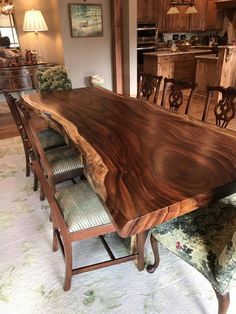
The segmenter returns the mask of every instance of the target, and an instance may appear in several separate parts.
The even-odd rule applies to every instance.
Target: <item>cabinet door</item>
[[[188,31],[189,29],[189,15],[188,15],[184,13],[187,9],[187,6],[178,6],[178,10],[180,11],[180,14],[170,15],[166,14],[168,11],[169,10],[171,1],[169,0],[164,0],[163,3],[163,31],[175,32]]]
[[[162,0],[137,0],[137,16],[138,22],[147,22],[160,23],[160,21],[162,14],[162,10],[161,12],[162,6]]]
[[[215,30],[217,27],[216,23],[217,19],[217,13],[215,0],[209,0],[207,1],[206,18],[206,22],[205,29],[207,30],[211,30],[211,29]]]
[[[138,0],[137,3],[137,18],[138,22],[146,21],[148,20],[149,10],[149,1],[145,0]]]
[[[161,25],[162,13],[162,0],[149,0],[149,15],[150,21],[157,22],[159,27]]]
[[[190,31],[201,31],[205,30],[206,14],[207,0],[195,0],[196,5],[195,6],[198,12],[199,13],[194,14],[190,14]]]

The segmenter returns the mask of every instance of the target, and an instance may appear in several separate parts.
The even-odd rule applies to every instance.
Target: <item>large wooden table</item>
[[[23,95],[23,100],[35,110],[49,113],[64,129],[69,138],[81,152],[86,163],[85,172],[94,189],[105,203],[119,234],[124,237],[130,236],[146,230],[156,225],[193,210],[213,200],[232,193],[236,190],[236,139],[233,131],[225,130],[209,125],[180,114],[172,113],[159,107],[132,98],[121,96],[100,88],[82,88],[69,91],[55,92],[51,94],[37,94]]]

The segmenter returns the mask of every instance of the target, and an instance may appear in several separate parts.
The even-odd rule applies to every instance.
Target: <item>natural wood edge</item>
[[[58,122],[64,129],[69,140],[73,141],[77,145],[80,147],[80,151],[82,155],[83,161],[85,165],[84,172],[89,182],[94,190],[102,199],[105,203],[107,196],[107,194],[104,182],[108,170],[101,157],[91,145],[79,134],[76,126],[72,123],[66,120],[61,116],[57,114],[50,108],[46,110],[36,102],[32,101],[27,95],[21,95],[22,98],[26,106],[29,107],[28,103],[31,105],[30,109],[34,111],[38,115],[40,111],[41,117],[45,117],[44,112],[48,112],[54,120]],[[47,121],[51,120],[48,116]],[[53,122],[51,125],[53,126]],[[58,131],[58,127],[56,130]]]

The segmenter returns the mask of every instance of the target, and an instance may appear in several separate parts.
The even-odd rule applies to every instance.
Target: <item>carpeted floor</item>
[[[0,314],[67,313],[90,314],[155,314],[201,314],[217,314],[217,301],[213,290],[207,280],[193,268],[161,247],[161,262],[157,271],[151,275],[144,271],[139,273],[132,262],[79,275],[73,278],[71,291],[63,292],[64,262],[60,252],[53,253],[51,249],[52,243],[52,232],[49,220],[49,210],[47,202],[39,202],[39,192],[32,192],[32,177],[26,179],[23,149],[19,137],[0,141],[0,241],[1,245],[0,262]],[[75,245],[76,257],[80,257],[80,264],[86,263],[107,258],[106,254],[98,239],[92,239]],[[127,249],[122,240],[114,234],[108,236],[108,240],[112,243],[116,253],[121,254],[125,253]],[[236,314],[236,280],[233,280],[231,290],[231,306],[228,314]],[[150,261],[152,257],[149,247],[145,258]]]

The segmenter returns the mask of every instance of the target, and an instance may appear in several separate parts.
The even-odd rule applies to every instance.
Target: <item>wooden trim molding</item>
[[[122,28],[123,28],[122,21],[122,0],[110,0],[111,10],[111,16],[112,38],[112,48],[113,70],[113,90],[118,93],[123,93],[123,57]]]

